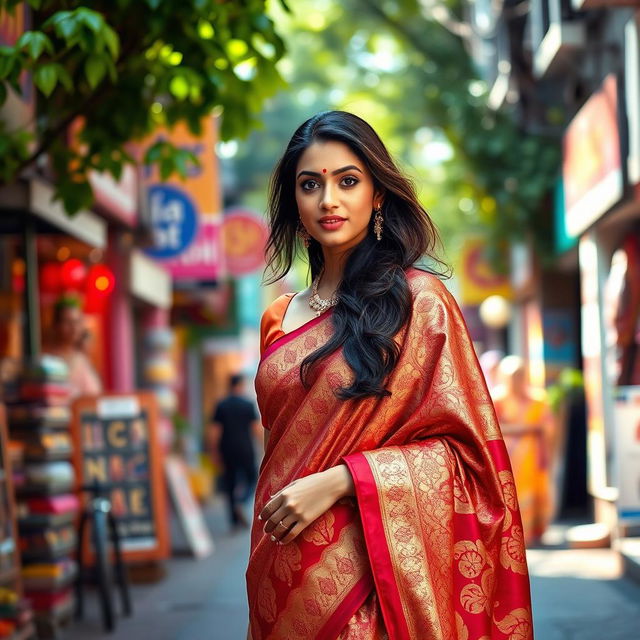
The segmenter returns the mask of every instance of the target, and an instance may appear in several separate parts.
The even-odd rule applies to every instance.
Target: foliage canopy
[[[93,196],[87,177],[91,170],[108,172],[118,177],[129,158],[127,143],[150,134],[158,126],[186,122],[194,134],[199,133],[202,117],[216,111],[224,113],[220,132],[223,139],[245,135],[256,123],[256,116],[265,98],[284,85],[275,65],[284,53],[284,45],[265,11],[265,0],[222,2],[214,0],[98,0],[91,2],[40,0],[0,0],[0,11],[17,12],[26,4],[31,9],[31,25],[13,45],[0,48],[0,185],[14,181],[43,157],[47,157],[55,174],[55,193],[70,214],[92,204]],[[30,74],[35,88],[35,115],[32,126],[12,130],[2,118],[1,108],[11,92],[25,98],[24,73]],[[162,141],[149,149],[144,161],[158,164],[163,178],[176,171],[183,175],[195,157]],[[68,127],[81,117],[80,145],[68,145]]]

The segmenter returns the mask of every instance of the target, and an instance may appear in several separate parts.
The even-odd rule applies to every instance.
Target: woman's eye
[[[349,184],[346,184],[346,186],[355,186],[358,182],[359,181],[355,178],[351,176],[346,176],[343,180],[343,182],[347,181],[351,181],[350,182]]]
[[[305,180],[301,185],[303,190],[311,190],[313,187],[313,185],[317,185],[317,182],[314,180]]]

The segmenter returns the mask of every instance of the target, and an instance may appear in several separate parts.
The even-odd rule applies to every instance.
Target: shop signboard
[[[640,386],[617,387],[614,412],[615,422],[615,453],[616,485],[618,489],[618,511],[620,520],[628,522],[640,522]]]
[[[458,266],[456,271],[460,282],[460,300],[463,305],[479,305],[488,297],[492,295],[499,295],[511,299],[512,291],[509,279],[506,275],[500,274],[491,266],[485,254],[485,247],[486,243],[481,237],[469,237],[464,242],[460,255]]]
[[[570,234],[567,228],[567,218],[565,208],[565,200],[564,185],[561,177],[557,179],[553,192],[554,226],[554,249],[557,254],[561,254],[576,246],[578,239]]]
[[[146,251],[151,257],[162,260],[176,257],[185,251],[194,241],[198,227],[198,216],[196,208],[189,194],[184,190],[165,184],[156,184],[148,188],[148,193],[154,242],[154,246]]]
[[[234,208],[225,211],[224,220],[222,228],[222,243],[228,272],[237,277],[255,272],[264,266],[265,247],[268,239],[268,229],[266,223],[260,215],[251,211],[239,208]]]
[[[89,175],[89,181],[94,193],[95,201],[97,207],[111,217],[131,228],[135,227],[138,221],[138,180],[135,166],[128,164],[123,167],[121,176],[117,180],[109,173],[92,171]]]
[[[108,217],[121,223],[130,228],[134,228],[138,222],[138,212],[139,204],[138,197],[139,185],[136,167],[131,164],[125,164],[118,180],[108,172],[90,171],[87,176],[93,191],[96,206],[99,211]],[[86,150],[86,145],[79,139],[85,121],[83,117],[77,117],[68,129],[68,144],[77,150],[82,152]]]
[[[620,200],[623,194],[623,178],[618,121],[618,84],[615,74],[609,74],[605,79],[601,88],[590,97],[574,118],[568,127],[563,140],[563,158],[562,169],[567,231],[571,237],[577,237]]]
[[[146,250],[148,254],[161,263],[171,274],[174,281],[217,280],[224,274],[223,257],[220,245],[221,205],[217,159],[215,153],[215,145],[217,137],[216,124],[213,117],[205,117],[202,122],[202,133],[195,137],[184,124],[178,124],[172,130],[158,129],[153,136],[138,145],[137,155],[142,158],[145,151],[155,143],[161,141],[171,142],[176,147],[188,150],[197,156],[200,167],[189,167],[187,177],[173,176],[161,181],[156,167],[144,166],[141,172],[147,194],[146,198],[155,246]]]
[[[172,455],[166,458],[165,467],[169,490],[174,508],[192,553],[196,558],[202,558],[211,554],[214,549],[214,544],[200,508],[195,498],[188,478],[186,466],[181,458]]]
[[[124,555],[127,560],[155,560],[168,557],[169,540],[163,467],[157,436],[158,422],[157,399],[149,392],[79,398],[73,404],[72,434],[74,439],[74,464],[79,485],[84,486],[97,484],[108,492],[117,521]]]

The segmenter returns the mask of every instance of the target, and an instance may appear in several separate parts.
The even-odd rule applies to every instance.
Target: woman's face
[[[310,145],[300,157],[296,170],[296,184],[295,189],[297,206],[302,223],[311,236],[315,239],[326,249],[337,249],[341,251],[354,247],[362,241],[368,232],[368,225],[374,208],[382,202],[375,190],[372,176],[362,161],[343,143],[336,141],[317,141]]]
[[[84,316],[82,310],[76,307],[67,307],[62,310],[56,329],[57,331],[57,338],[62,344],[76,346],[83,333],[85,326]]]

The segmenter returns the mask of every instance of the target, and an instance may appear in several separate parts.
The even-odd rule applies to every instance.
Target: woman
[[[545,396],[544,390],[531,388],[527,383],[524,361],[519,356],[511,355],[502,359],[498,368],[498,373],[501,384],[495,388],[493,400],[512,466],[523,525],[524,538],[527,545],[536,541],[544,532],[551,518],[552,506],[550,481],[551,435],[552,422]]]
[[[290,269],[297,234],[308,251],[313,282],[311,289],[277,298],[263,314],[261,329],[262,355],[256,379],[257,399],[268,438],[257,489],[247,580],[251,639],[479,639],[532,638],[529,588],[520,521],[509,464],[491,403],[459,309],[437,277],[412,265],[433,249],[437,234],[408,180],[401,175],[380,139],[366,122],[347,112],[333,111],[316,115],[297,129],[275,171],[271,186],[269,255],[275,281]]]
[[[86,350],[87,331],[85,325],[86,320],[79,300],[72,297],[62,297],[55,303],[53,315],[52,336],[53,340],[45,351],[50,354],[62,358],[68,365],[70,393],[73,398],[84,395],[96,395],[102,393],[102,382],[91,362]]]

